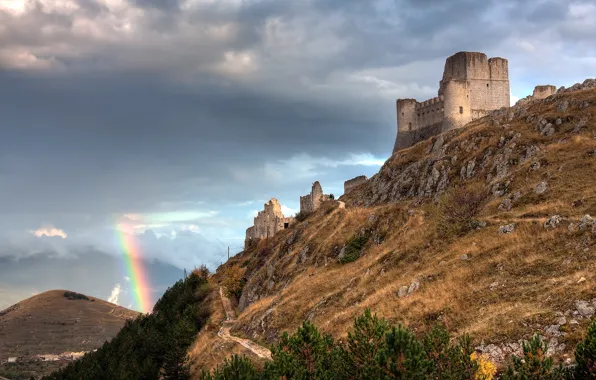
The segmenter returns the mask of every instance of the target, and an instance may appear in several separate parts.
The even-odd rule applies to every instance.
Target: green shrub
[[[203,370],[200,376],[200,380],[251,380],[260,378],[251,361],[244,356],[241,357],[235,354],[230,359],[226,359],[221,367],[217,367],[212,374]]]
[[[552,358],[546,356],[547,347],[547,343],[542,341],[537,334],[528,342],[523,344],[523,356],[520,358],[514,355],[512,356],[513,366],[509,366],[507,370],[503,375],[503,380],[524,380],[535,379],[546,380],[565,379],[565,371],[562,366],[555,367]]]
[[[340,263],[344,264],[355,261],[359,258],[364,247],[369,239],[369,235],[356,235],[349,240],[346,244],[344,251],[344,255],[340,259]]]
[[[575,379],[596,379],[596,319],[594,319],[588,328],[584,341],[579,343],[576,348],[575,355],[576,364],[575,371]]]
[[[90,299],[86,296],[82,294],[74,292],[67,291],[64,293],[64,297],[70,300],[85,300],[89,301]]]
[[[334,371],[341,363],[339,352],[333,339],[328,335],[321,335],[316,327],[306,320],[299,329],[291,336],[286,332],[282,335],[281,340],[276,346],[272,348],[272,361],[265,364],[264,373],[265,378],[278,379],[282,378],[291,379],[334,379]]]

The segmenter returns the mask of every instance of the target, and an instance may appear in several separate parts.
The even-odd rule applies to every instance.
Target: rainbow
[[[145,313],[150,312],[150,308],[152,304],[151,298],[149,292],[150,287],[142,261],[139,247],[133,231],[125,225],[119,224],[116,229],[119,244],[124,254],[124,258],[126,273],[130,279],[130,283],[133,291],[133,298],[138,311]]]

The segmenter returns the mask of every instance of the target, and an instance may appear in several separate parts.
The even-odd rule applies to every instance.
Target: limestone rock
[[[401,286],[398,291],[398,297],[403,297],[407,296],[409,287],[407,286]]]
[[[420,285],[420,283],[415,281],[416,282],[412,282],[408,289],[408,295],[414,292],[419,289]]]
[[[590,305],[587,301],[576,301],[575,305],[579,315],[586,317],[592,317],[596,311],[594,307]]]
[[[464,254],[460,256],[460,259],[463,260],[469,260],[469,256],[466,254]]]
[[[300,263],[304,263],[307,259],[308,258],[307,253],[308,255],[309,248],[310,247],[306,246],[301,250],[299,260]]]
[[[569,102],[566,100],[565,100],[561,102],[557,105],[557,111],[560,112],[565,112],[567,109],[569,105]]]
[[[592,228],[593,229],[596,225],[596,219],[592,218],[590,215],[586,214],[581,220],[578,226],[580,230],[584,230]]]
[[[542,181],[535,187],[534,192],[539,195],[545,193],[548,189],[548,184],[546,181]]]
[[[554,215],[551,217],[546,221],[545,220],[544,227],[547,228],[556,228],[561,223],[562,219],[560,215]]]
[[[507,198],[503,200],[498,207],[499,210],[502,211],[510,211],[512,208],[513,207],[512,200],[508,198]]]
[[[499,234],[505,234],[512,233],[515,229],[515,224],[513,223],[511,224],[510,224],[499,227]]]

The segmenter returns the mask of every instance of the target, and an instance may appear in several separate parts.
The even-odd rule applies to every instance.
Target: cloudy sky
[[[394,106],[396,97],[414,97],[420,100],[435,96],[446,57],[460,50],[479,51],[509,59],[512,100],[528,95],[536,84],[570,85],[596,74],[596,5],[593,1],[467,0],[29,0],[0,0],[0,308],[47,289],[67,288],[137,308],[132,297],[130,273],[124,264],[125,241],[133,241],[143,259],[153,300],[182,275],[182,269],[205,263],[213,269],[224,260],[228,246],[238,253],[253,215],[270,197],[278,197],[288,215],[298,211],[299,195],[307,193],[313,180],[320,180],[326,193],[342,194],[343,181],[360,174],[373,175],[391,152],[396,131]]]

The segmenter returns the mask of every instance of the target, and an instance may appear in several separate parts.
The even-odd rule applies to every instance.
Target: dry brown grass
[[[486,149],[497,146],[501,135],[510,131],[521,134],[518,146],[539,146],[541,167],[537,170],[528,170],[533,160],[511,167],[511,181],[508,195],[520,190],[522,196],[507,213],[497,210],[503,197],[495,198],[485,205],[477,217],[489,223],[485,228],[472,231],[457,239],[439,239],[435,231],[440,215],[435,201],[429,200],[420,205],[413,205],[411,200],[378,206],[318,211],[302,222],[232,259],[226,265],[240,264],[246,260],[260,263],[249,270],[249,286],[256,287],[263,296],[240,313],[237,324],[232,331],[263,343],[273,343],[282,331],[293,332],[308,317],[323,331],[342,338],[351,327],[354,318],[368,308],[393,323],[403,322],[419,332],[436,321],[444,323],[453,334],[471,333],[476,343],[502,343],[527,338],[553,322],[556,313],[572,309],[575,300],[596,298],[596,238],[588,232],[569,232],[566,227],[586,214],[596,214],[596,158],[586,154],[596,149],[596,119],[591,118],[580,133],[572,132],[572,122],[563,124],[553,136],[541,136],[531,123],[515,119],[507,129],[486,125],[484,119],[473,123],[469,128],[451,133],[452,143],[478,142],[477,150],[461,151],[460,163],[475,157],[479,163]],[[364,255],[354,262],[342,265],[337,262],[337,253],[344,244],[363,228],[386,234],[380,245],[368,240]],[[426,141],[391,157],[378,175],[386,175],[386,167],[404,165],[425,156],[433,142]],[[568,116],[577,118],[577,109],[557,114],[556,103],[536,103],[530,106],[528,113],[551,118]],[[567,344],[569,355],[588,323],[584,318],[578,325],[566,325],[568,335],[558,340]],[[596,115],[596,90],[565,95],[580,100],[589,99],[592,105],[580,112]],[[418,291],[404,298],[397,297],[397,289],[418,280],[421,285]],[[558,229],[550,230],[543,228],[544,221],[555,213],[566,218]],[[512,234],[498,235],[499,225],[516,222],[516,229]],[[534,194],[534,188],[542,180],[548,181],[549,189],[544,195]],[[372,190],[362,185],[350,196],[365,199]],[[211,341],[200,337],[198,344],[206,350]],[[305,262],[299,259],[300,253],[307,245],[309,249]],[[295,243],[289,245],[285,242],[294,233],[298,234]],[[213,277],[218,282],[225,271],[221,270]],[[467,183],[476,184],[485,182],[481,177]],[[470,260],[459,258],[466,253]],[[274,287],[266,288],[272,280]]]

